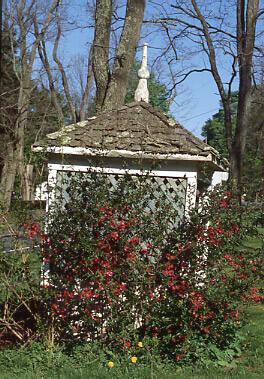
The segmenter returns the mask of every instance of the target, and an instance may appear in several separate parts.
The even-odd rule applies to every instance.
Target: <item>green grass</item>
[[[152,379],[213,379],[231,378],[244,379],[264,378],[264,309],[264,305],[255,305],[248,308],[247,315],[249,321],[248,325],[244,328],[243,332],[246,342],[245,350],[240,358],[235,361],[232,368],[211,367],[209,368],[198,368],[200,367],[178,369],[171,365],[159,366],[153,368],[144,366],[128,364],[120,366],[116,363],[115,367],[111,370],[107,369],[106,362],[100,362],[100,358],[88,365],[85,361],[85,355],[80,357],[79,368],[70,367],[66,360],[61,358],[57,355],[56,359],[51,358],[48,362],[49,369],[44,374],[43,367],[43,363],[38,357],[37,351],[23,362],[24,356],[19,357],[19,351],[16,358],[17,364],[13,364],[11,370],[5,371],[0,367],[0,379],[34,379],[38,378],[53,379]],[[31,358],[31,370],[23,369],[24,362],[28,362]]]
[[[242,246],[243,249],[252,250],[257,249],[261,249],[263,245],[264,235],[264,228],[262,228],[258,227],[257,230],[258,235],[248,237],[243,241]]]

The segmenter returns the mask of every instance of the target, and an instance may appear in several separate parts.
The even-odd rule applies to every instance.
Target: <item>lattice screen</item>
[[[131,181],[131,185],[135,186],[139,188],[142,184],[142,182],[149,187],[150,192],[149,201],[146,210],[150,212],[154,212],[157,202],[162,201],[174,208],[178,214],[177,221],[183,217],[185,209],[186,200],[187,180],[184,178],[160,177],[156,176],[151,176],[143,177],[139,175],[126,175],[126,179]],[[64,203],[68,201],[67,189],[70,184],[70,180],[72,176],[79,175],[85,176],[85,179],[89,181],[89,177],[91,177],[91,173],[79,173],[58,171],[57,182],[61,190],[64,187],[63,194]],[[108,183],[109,191],[111,191],[118,187],[118,185],[125,175],[117,174],[97,174],[104,176]]]
[[[148,176],[145,181],[151,191],[150,200],[148,206],[149,211],[154,211],[157,201],[160,201],[162,195],[162,199],[171,205],[174,209],[178,211],[179,216],[183,216],[184,212],[187,183],[186,179],[175,178],[171,178],[152,176]],[[109,180],[110,188],[116,186],[122,175],[113,175],[111,174],[107,176]],[[131,175],[130,177],[134,182],[140,186],[140,177],[135,175]]]

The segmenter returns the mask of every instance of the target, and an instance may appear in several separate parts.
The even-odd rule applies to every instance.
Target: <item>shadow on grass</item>
[[[246,338],[246,348],[242,356],[236,360],[233,368],[231,369],[217,367],[203,368],[196,367],[192,368],[177,369],[171,365],[161,366],[153,368],[139,365],[116,366],[109,370],[104,363],[95,362],[89,366],[81,369],[82,363],[80,361],[80,368],[75,368],[68,367],[66,362],[60,367],[52,367],[52,363],[48,370],[44,373],[36,362],[35,369],[30,372],[20,372],[16,374],[15,366],[12,372],[0,372],[1,379],[60,379],[190,379],[215,379],[230,378],[245,379],[264,378],[264,330],[263,326],[264,322],[264,305],[254,305],[249,308],[247,312],[249,322],[248,326],[244,328],[244,335]],[[85,363],[85,355],[83,359]]]

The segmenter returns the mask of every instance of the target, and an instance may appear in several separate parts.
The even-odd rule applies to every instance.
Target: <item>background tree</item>
[[[53,19],[53,14],[59,4],[59,0],[50,0],[45,6],[36,0],[32,0],[28,2],[23,0],[19,1],[14,1],[10,0],[6,5],[5,14],[6,21],[9,32],[9,37],[12,54],[13,69],[19,84],[17,103],[17,116],[13,128],[13,143],[9,145],[8,155],[5,158],[1,178],[1,201],[6,208],[10,208],[11,196],[14,186],[16,175],[20,178],[22,198],[28,200],[30,196],[28,180],[33,168],[25,165],[24,157],[25,137],[25,130],[28,120],[28,114],[31,94],[34,86],[32,88],[32,75],[33,67],[35,62],[37,47],[40,41],[45,35]],[[32,38],[33,34],[33,26],[37,21],[41,27],[41,31],[38,36]]]
[[[204,2],[193,0],[184,1],[180,0],[175,0],[170,7],[162,6],[161,18],[150,19],[144,21],[160,25],[169,42],[166,50],[174,53],[176,61],[180,59],[180,50],[175,48],[175,41],[181,40],[187,42],[180,48],[190,51],[189,57],[196,55],[196,62],[200,63],[183,71],[175,85],[181,83],[191,74],[197,72],[210,72],[216,84],[222,103],[224,114],[224,122],[226,134],[226,138],[230,161],[230,177],[235,184],[241,185],[242,166],[248,130],[248,116],[252,100],[252,80],[254,64],[254,53],[264,55],[258,43],[261,38],[257,25],[263,12],[259,0],[237,0],[233,2],[226,1]],[[232,102],[232,92],[235,86],[238,90],[238,96],[237,113],[235,121],[235,127],[233,131]],[[224,73],[221,68],[224,61],[225,68]],[[236,18],[232,17],[235,12]],[[201,59],[197,59],[199,54]]]
[[[1,188],[0,193],[0,198],[3,198],[5,189],[9,187],[8,179],[10,171],[12,167],[13,156],[15,148],[15,137],[14,133],[15,131],[14,127],[18,114],[17,106],[19,86],[19,82],[13,69],[13,54],[10,42],[8,26],[5,21],[3,28],[2,35],[2,56],[0,96],[0,136],[1,140],[0,157]],[[14,45],[12,49],[17,49]]]
[[[3,0],[0,0],[0,89],[1,87],[2,68],[2,30],[3,24],[2,26],[3,22]]]
[[[220,100],[220,107],[218,112],[211,117],[213,118],[208,119],[202,128],[202,132],[201,134],[205,139],[208,144],[212,146],[219,151],[222,156],[228,159],[229,158],[229,154],[226,137],[225,124],[225,116],[223,106]],[[237,112],[237,107],[238,93],[233,91],[231,101],[231,108],[233,125],[233,129],[235,129],[236,116]]]
[[[259,85],[254,89],[250,111],[248,115],[248,131],[245,149],[242,172],[242,177],[241,184],[243,191],[247,193],[254,198],[259,193],[264,193],[264,148],[263,150],[264,142],[264,85]],[[228,157],[228,150],[225,135],[224,112],[221,104],[221,106],[219,110],[211,119],[207,120],[202,129],[202,136],[204,136],[209,144],[215,148],[224,156]],[[234,123],[234,129],[236,120],[238,92],[234,92],[232,95],[232,111]]]

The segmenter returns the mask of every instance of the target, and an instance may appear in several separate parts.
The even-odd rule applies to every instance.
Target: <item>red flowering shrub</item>
[[[68,202],[54,207],[49,225],[49,234],[44,239],[44,259],[49,268],[49,286],[50,311],[56,325],[59,337],[68,340],[74,339],[92,340],[99,338],[107,344],[128,349],[132,339],[153,339],[160,352],[177,361],[196,360],[207,350],[211,353],[209,346],[224,350],[234,344],[241,321],[239,303],[251,296],[250,290],[264,262],[257,251],[251,257],[246,250],[241,248],[241,242],[248,230],[249,219],[242,215],[240,207],[236,205],[230,193],[215,192],[211,198],[207,197],[191,217],[180,224],[174,222],[178,217],[176,209],[164,201],[166,194],[160,193],[150,211],[148,205],[153,199],[152,192],[143,177],[139,186],[126,177],[110,190],[105,175],[93,175],[82,177],[75,177],[67,188]]]

